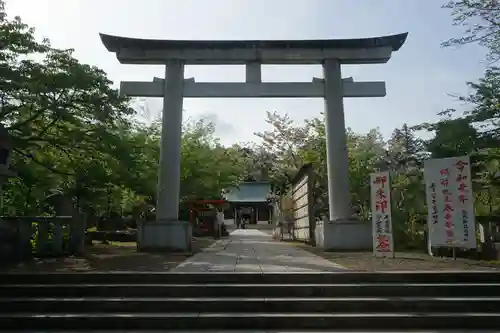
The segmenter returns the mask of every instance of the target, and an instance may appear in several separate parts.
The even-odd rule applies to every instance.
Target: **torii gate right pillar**
[[[323,65],[325,82],[325,120],[327,167],[328,183],[329,220],[333,222],[347,220],[351,218],[351,206],[349,176],[349,168],[343,104],[343,84],[341,76],[341,66],[339,61],[335,59],[326,59]]]
[[[338,249],[349,250],[371,249],[372,242],[371,235],[371,225],[365,221],[353,219],[351,205],[349,174],[349,166],[343,99],[344,82],[341,76],[341,64],[339,60],[334,58],[328,58],[323,62],[324,80],[325,122],[328,191],[329,215],[328,221],[316,225],[314,238],[317,245],[327,250],[334,250]]]

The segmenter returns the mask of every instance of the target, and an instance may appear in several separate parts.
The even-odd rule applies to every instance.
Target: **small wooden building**
[[[236,223],[236,219],[243,214],[249,217],[251,224],[263,223],[265,221],[267,224],[272,218],[272,207],[269,200],[271,189],[270,183],[266,181],[253,181],[240,183],[239,186],[228,189],[224,199],[229,203],[228,207],[225,211],[225,220],[233,220],[233,223]]]

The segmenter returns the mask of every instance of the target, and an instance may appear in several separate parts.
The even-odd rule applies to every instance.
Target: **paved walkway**
[[[345,271],[343,267],[311,253],[300,249],[292,245],[281,242],[274,241],[269,234],[253,229],[236,229],[227,239],[222,239],[203,251],[191,257],[172,270],[178,272],[209,272],[213,271],[222,272],[292,272],[315,271]]]

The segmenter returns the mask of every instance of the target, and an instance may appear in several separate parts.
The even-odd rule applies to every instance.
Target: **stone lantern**
[[[9,134],[6,128],[0,122],[0,208],[3,208],[3,184],[8,178],[16,176],[16,174],[9,170],[13,145]],[[3,261],[7,258],[12,258],[12,256],[15,252],[14,249],[16,236],[11,225],[2,219],[0,219],[0,257]]]
[[[16,176],[16,173],[10,170],[9,170],[11,159],[11,155],[13,147],[12,141],[10,136],[6,128],[0,122],[0,209],[3,205],[3,184],[8,178]]]
[[[4,179],[15,175],[16,174],[9,170],[11,159],[11,155],[13,146],[11,138],[6,128],[0,123],[0,175],[2,179]]]
[[[1,178],[7,178],[16,174],[9,170],[10,165],[13,146],[11,137],[6,128],[0,123],[0,176],[4,176]]]

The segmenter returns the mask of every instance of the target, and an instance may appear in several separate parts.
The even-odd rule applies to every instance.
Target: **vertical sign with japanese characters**
[[[390,183],[389,172],[379,172],[370,174],[371,198],[372,219],[373,231],[373,250],[375,256],[390,257],[394,257],[394,250],[391,213],[390,190]]]
[[[475,214],[474,214],[472,186],[470,164],[470,160],[469,156],[426,160],[424,166],[428,212],[429,241],[432,246],[444,246],[451,247],[472,248],[476,248]]]

